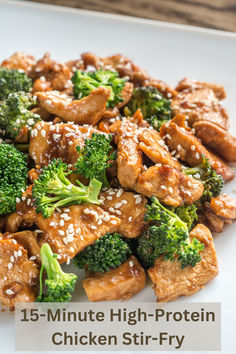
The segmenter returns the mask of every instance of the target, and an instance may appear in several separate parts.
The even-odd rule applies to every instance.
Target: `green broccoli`
[[[0,146],[0,215],[1,215],[13,212],[15,210],[16,202],[17,198],[21,198],[22,194],[26,188],[27,182],[27,159],[25,155],[19,151],[12,145],[2,143]]]
[[[202,155],[203,160],[201,164],[197,166],[193,167],[187,168],[183,170],[185,174],[190,175],[196,179],[200,180],[203,183],[204,187],[204,191],[202,197],[200,198],[200,202],[202,203],[206,201],[210,201],[213,197],[217,197],[221,192],[224,183],[222,178],[221,175],[217,174],[215,170],[212,169],[209,162],[207,158]]]
[[[10,93],[5,101],[0,102],[0,128],[5,130],[6,137],[11,139],[15,139],[19,134],[21,130],[24,126],[28,126],[31,130],[35,123],[41,120],[39,115],[33,113],[28,109],[35,105],[36,101],[30,94],[22,92],[16,93]]]
[[[135,88],[133,92],[132,97],[127,106],[124,110],[126,116],[134,114],[139,107],[141,109],[144,119],[152,126],[157,130],[159,130],[161,125],[172,118],[171,101],[167,99],[155,88],[151,86],[146,86],[140,87]]]
[[[126,261],[131,252],[127,242],[123,239],[120,234],[116,233],[112,234],[108,233],[96,240],[94,244],[89,246],[75,257],[74,262],[79,269],[83,269],[86,265],[89,271],[94,272],[99,272],[103,273],[115,268],[116,268]]]
[[[63,163],[61,159],[54,159],[49,165],[44,167],[38,179],[34,181],[33,194],[34,202],[37,208],[37,213],[41,212],[45,218],[50,217],[57,207],[63,207],[86,202],[95,204],[99,204],[98,197],[101,189],[102,183],[95,179],[95,178],[90,181],[89,186],[85,186],[80,181],[76,181],[79,186],[75,186],[65,177],[71,172],[67,172],[67,164]]]
[[[151,198],[152,203],[151,206],[147,206],[148,210],[145,216],[145,220],[150,222],[144,234],[138,238],[138,243],[137,252],[140,259],[143,264],[148,267],[154,265],[155,260],[161,256],[172,261],[176,259],[181,263],[181,269],[188,265],[194,267],[201,259],[199,252],[204,249],[204,245],[196,239],[190,240],[187,224],[184,222],[174,213],[162,206],[156,197]]]
[[[24,72],[20,72],[17,70],[11,70],[7,68],[2,67],[1,69],[0,67],[0,101],[6,99],[10,93],[22,91],[25,92],[29,92],[32,86],[32,82],[30,78],[28,78],[26,74]]]
[[[84,97],[89,95],[92,91],[99,87],[102,87],[110,90],[110,96],[107,103],[107,107],[113,107],[119,102],[123,101],[121,93],[125,85],[125,78],[119,78],[118,72],[114,71],[106,71],[101,69],[93,72],[85,72],[77,70],[74,74],[72,78],[72,82],[74,85],[73,89],[75,98],[80,99]]]
[[[53,253],[50,247],[46,242],[41,246],[40,253],[41,261],[42,263],[40,273],[40,290],[39,295],[36,299],[36,302],[69,302],[71,299],[71,292],[73,292],[77,277],[74,273],[67,273],[63,272],[59,263],[57,260],[57,255]],[[47,279],[43,281],[43,275],[45,269],[47,274]],[[43,293],[43,284],[47,287],[46,293]]]
[[[75,172],[84,176],[85,177],[90,179],[95,178],[103,183],[103,187],[109,187],[109,183],[106,175],[106,171],[111,165],[110,161],[114,160],[116,156],[116,152],[110,154],[112,149],[111,142],[112,137],[109,135],[93,133],[90,139],[86,139],[85,142],[84,147],[77,146],[77,150],[79,154],[78,160],[74,167],[76,168]]]
[[[198,211],[198,209],[196,205],[194,204],[186,206],[180,206],[176,208],[175,207],[174,213],[183,221],[187,224],[189,230],[190,230],[194,227],[193,226],[198,219],[197,209]]]

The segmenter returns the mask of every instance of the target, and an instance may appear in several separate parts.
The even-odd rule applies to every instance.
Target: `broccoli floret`
[[[151,86],[147,86],[143,87],[139,87],[133,91],[132,97],[124,111],[125,115],[133,115],[139,107],[141,109],[144,119],[152,126],[157,130],[159,130],[161,125],[165,122],[171,119],[172,115],[171,106],[171,101],[167,99],[155,88]]]
[[[88,186],[83,185],[80,181],[76,181],[79,186],[75,186],[65,177],[71,172],[67,172],[68,166],[63,163],[61,159],[54,159],[49,165],[44,167],[38,179],[34,181],[33,194],[34,202],[37,208],[37,213],[41,212],[45,218],[50,217],[57,207],[63,207],[86,202],[95,204],[99,204],[98,197],[101,189],[102,183],[95,179],[91,180]]]
[[[222,178],[221,175],[217,174],[215,170],[212,169],[210,165],[209,160],[202,155],[203,160],[201,164],[197,166],[189,168],[184,169],[184,173],[188,175],[190,175],[196,179],[200,180],[203,184],[204,186],[204,191],[202,197],[200,198],[200,202],[202,203],[206,201],[210,201],[213,197],[217,197],[221,192],[224,183]]]
[[[15,92],[23,91],[24,92],[29,92],[31,87],[32,87],[32,83],[31,79],[27,77],[27,76],[24,72],[20,72],[17,70],[11,70],[7,68],[2,67],[1,69],[0,67],[0,100],[3,100],[7,98],[10,93]]]
[[[116,268],[126,261],[131,252],[127,242],[123,239],[120,234],[116,233],[112,234],[108,233],[96,240],[94,244],[89,246],[79,254],[75,256],[74,263],[79,269],[83,269],[86,265],[89,271],[94,272],[98,272],[103,273],[115,268]]]
[[[0,146],[0,215],[13,212],[15,210],[16,202],[16,198],[20,198],[27,185],[27,159],[25,155],[19,151],[12,145],[2,143]]]
[[[53,253],[49,245],[46,243],[41,246],[40,253],[41,261],[42,263],[40,273],[40,290],[39,295],[36,299],[36,302],[69,302],[71,299],[71,292],[73,292],[77,277],[74,273],[67,273],[63,272],[59,263],[57,260],[57,255]],[[43,275],[45,269],[48,277],[43,281]],[[43,294],[43,290],[44,284],[47,288],[47,291]]]
[[[0,128],[4,129],[8,138],[15,139],[19,134],[22,127],[27,126],[31,129],[35,123],[41,120],[39,115],[35,114],[28,109],[35,105],[36,101],[30,94],[22,92],[17,93],[10,93],[7,99],[1,102],[0,103]]]
[[[122,78],[119,78],[118,72],[114,71],[106,71],[101,69],[93,72],[85,72],[77,70],[74,74],[72,78],[74,97],[80,99],[84,97],[89,95],[92,91],[99,87],[102,87],[110,90],[110,96],[107,103],[107,107],[112,107],[123,100],[121,94],[125,84],[126,79]]]
[[[156,197],[151,198],[152,203],[151,206],[147,206],[148,210],[145,216],[145,220],[150,222],[150,223],[144,234],[139,237],[137,251],[139,257],[143,264],[148,267],[153,265],[156,259],[161,256],[172,261],[176,259],[181,263],[181,269],[188,265],[191,266],[195,266],[201,259],[199,252],[204,249],[204,245],[196,239],[190,241],[187,223],[184,222],[174,213],[162,206]]]
[[[112,135],[99,134],[93,133],[90,139],[86,139],[83,148],[77,145],[77,150],[79,154],[78,160],[75,165],[76,173],[80,174],[89,179],[95,178],[103,183],[103,187],[109,187],[109,183],[107,179],[106,173],[106,169],[111,166],[111,161],[115,159],[117,153],[110,154],[112,149],[111,144]]]
[[[196,205],[194,204],[186,206],[180,206],[176,208],[175,207],[174,213],[177,214],[178,217],[187,224],[189,230],[191,230],[193,226],[198,219],[197,209],[198,211],[198,209]]]

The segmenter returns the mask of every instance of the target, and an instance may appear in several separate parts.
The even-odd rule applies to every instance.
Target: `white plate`
[[[236,74],[236,34],[140,19],[83,11],[61,7],[46,6],[37,4],[8,1],[0,1],[0,13],[1,17],[0,26],[0,61],[16,51],[26,51],[40,58],[45,51],[50,51],[55,59],[65,60],[78,58],[79,54],[86,51],[92,51],[99,55],[106,55],[121,53],[130,57],[139,65],[144,67],[153,77],[161,79],[173,85],[186,76],[191,78],[223,84],[227,91],[228,97],[224,104],[228,108],[230,116],[231,130],[236,136],[236,106],[235,102],[236,92],[235,78]],[[216,248],[218,253],[220,273],[218,277],[198,293],[190,297],[178,300],[179,301],[214,301],[222,303],[223,317],[222,325],[223,337],[223,349],[222,353],[229,354],[233,353],[233,339],[236,334],[236,315],[231,311],[236,311],[235,297],[236,289],[236,259],[235,255],[236,243],[236,224],[225,228],[224,232],[215,237]],[[13,316],[6,313],[0,313],[0,335],[2,352],[9,354],[14,352],[13,325]],[[153,292],[150,286],[131,300],[135,301],[156,301]],[[236,196],[233,190],[236,186],[236,182],[234,181],[225,186],[225,191]],[[73,299],[81,301],[86,299],[81,289]]]

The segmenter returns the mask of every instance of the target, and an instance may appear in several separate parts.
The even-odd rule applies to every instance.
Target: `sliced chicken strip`
[[[146,278],[145,271],[134,256],[130,256],[124,263],[117,268],[109,271],[105,273],[94,273],[87,271],[85,280],[83,282],[83,286],[87,296],[89,300],[94,302],[101,301],[122,300],[126,300],[130,298],[140,291],[145,287],[146,282]]]
[[[101,201],[100,207],[111,214],[116,216],[120,218],[121,222],[116,232],[123,234],[121,235],[128,238],[134,238],[140,235],[142,231],[146,224],[144,221],[144,216],[146,212],[146,205],[147,201],[145,197],[141,195],[132,193],[133,192],[127,192],[122,189],[110,189],[100,194],[99,198]]]
[[[218,99],[221,100],[225,98],[226,98],[226,94],[225,90],[223,86],[218,84],[203,82],[199,82],[199,81],[187,78],[183,78],[178,84],[176,88],[177,91],[190,90],[203,88],[207,88],[212,89]]]
[[[142,170],[142,153],[139,147],[137,136],[137,130],[136,126],[127,120],[127,121],[122,122],[118,130],[119,134],[118,143],[117,166],[118,164],[118,178],[121,185],[125,188],[133,189],[137,181],[138,177]]]
[[[80,100],[73,100],[64,94],[57,91],[38,92],[36,95],[41,106],[43,108],[47,111],[59,117],[65,121],[70,121],[74,122],[78,124],[87,124],[96,125],[99,121],[106,110],[106,106],[110,93],[109,89],[102,88],[100,87],[91,92],[88,96],[85,97]]]
[[[203,144],[210,146],[226,160],[230,162],[236,162],[236,138],[234,137],[228,132],[216,124],[208,121],[198,121],[193,124],[193,128],[195,129],[195,135],[202,140]]]
[[[28,255],[26,250],[14,240],[0,239],[0,300],[4,306],[8,306],[10,309],[14,309],[16,302],[35,302],[35,286],[38,282],[39,272],[37,265],[32,261],[28,260]]]
[[[150,167],[144,172],[139,176],[138,181],[136,187],[136,191],[141,194],[143,194],[148,197],[155,196],[159,198],[161,202],[165,203],[165,204],[177,207],[177,206],[185,204],[190,205],[201,197],[204,189],[203,184],[199,181],[193,178],[190,178],[183,173],[176,169],[167,165],[162,165],[160,166],[154,166]]]
[[[151,128],[147,129],[142,129],[140,134],[138,136],[139,142],[140,140],[139,146],[142,151],[146,155],[155,163],[160,163],[164,165],[168,165],[178,169],[180,169],[181,166],[177,159],[173,158],[169,151],[168,152],[168,147],[166,146],[159,133],[155,130]]]
[[[192,166],[196,166],[202,162],[202,154],[208,159],[211,166],[216,172],[222,176],[225,181],[233,180],[234,176],[234,172],[223,160],[212,153],[206,149],[196,137],[189,131],[183,128],[178,126],[174,121],[170,121],[170,122],[163,124],[160,130],[161,137],[166,137],[167,143],[171,151],[176,151],[180,159],[188,163]]]
[[[224,219],[225,221],[228,220],[228,221],[236,219],[236,200],[234,199],[230,196],[225,193],[224,193],[219,196],[211,199],[210,206],[211,210],[218,216]]]
[[[99,238],[109,232],[115,232],[121,223],[120,219],[106,212],[98,206],[90,204],[83,204],[81,205],[73,205],[69,207],[54,211],[51,217],[45,219],[41,214],[37,214],[37,223],[38,227],[43,233],[41,237],[40,244],[47,242],[51,247],[54,253],[59,254],[59,261],[62,263],[71,259],[79,252]]]
[[[195,238],[204,244],[204,249],[201,253],[202,259],[195,267],[187,266],[183,269],[181,269],[181,263],[177,260],[173,262],[169,260],[164,260],[162,257],[157,259],[153,267],[149,268],[148,272],[151,279],[154,284],[153,288],[157,297],[157,301],[164,302],[172,301],[181,296],[188,296],[197,292],[205,286],[209,282],[217,276],[218,272],[218,265],[216,252],[211,233],[207,227],[199,223],[190,233],[190,239]]]
[[[32,70],[36,63],[35,57],[31,55],[23,52],[17,52],[15,53],[7,59],[4,60],[0,65],[9,69],[23,70],[27,74],[29,74]]]
[[[11,234],[7,233],[3,235],[4,239],[13,239],[17,241],[17,243],[24,247],[27,250],[28,254],[30,260],[34,260],[37,264],[41,264],[40,253],[40,248],[37,240],[39,233],[37,232],[38,230],[35,232],[27,230]]]
[[[172,103],[172,109],[174,115],[183,114],[187,117],[189,125],[191,126],[197,121],[201,120],[205,120],[210,121],[218,125],[224,129],[228,129],[229,125],[228,119],[229,120],[227,112],[224,107],[223,108],[212,89],[203,87],[198,89],[189,90],[185,90],[178,93],[178,95],[173,98]]]
[[[85,139],[90,137],[93,132],[99,132],[92,127],[93,126],[81,127],[75,124],[65,123],[61,123],[53,124],[45,122],[41,122],[36,124],[31,134],[29,150],[30,155],[36,164],[42,166],[47,165],[55,158],[61,158],[65,162],[69,164],[73,164],[77,161],[78,157],[78,153],[76,149],[78,145],[82,147]]]
[[[32,193],[32,185],[30,185],[23,194],[22,196],[22,200],[18,203],[16,205],[16,210],[6,218],[6,224],[5,226],[6,232],[15,233],[20,229],[27,229],[31,227],[35,224],[36,220],[36,209],[33,202]]]
[[[122,101],[117,104],[116,106],[117,108],[121,108],[125,106],[130,100],[132,96],[133,88],[133,83],[129,82],[127,82],[126,81],[125,86],[121,93]]]
[[[32,71],[31,75],[34,80],[39,79],[42,81],[46,82],[49,86],[51,90],[57,90],[62,91],[72,85],[71,80],[70,82],[71,77],[71,73],[69,69],[65,63],[56,61],[50,58],[50,53],[46,53],[42,58],[38,60]],[[39,82],[35,82],[33,89],[36,93],[36,87],[39,86]],[[47,90],[42,89],[46,92]]]

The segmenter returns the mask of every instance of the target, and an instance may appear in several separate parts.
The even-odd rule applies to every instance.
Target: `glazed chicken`
[[[83,286],[87,296],[89,300],[95,302],[100,301],[123,300],[127,300],[145,287],[146,282],[146,278],[145,271],[134,256],[132,256],[127,259],[127,261],[117,268],[113,270],[113,269],[105,273],[92,273],[88,271],[86,273],[86,278],[83,282]]]
[[[18,243],[13,239],[7,239],[1,238],[0,241],[0,300],[3,305],[7,306],[11,309],[14,309],[16,302],[31,302],[35,300],[35,286],[38,281],[39,271],[37,265],[32,261],[28,259],[28,255],[26,250]]]
[[[64,208],[59,211],[55,211],[51,217],[45,218],[40,214],[37,215],[37,226],[42,232],[40,240],[40,244],[47,242],[51,247],[54,253],[59,254],[59,261],[62,263],[71,259],[79,252],[99,238],[108,232],[115,232],[121,223],[120,219],[115,216],[111,215],[96,205],[83,204],[81,205],[73,205],[67,208]]]
[[[216,254],[212,236],[208,228],[202,224],[198,224],[190,233],[190,238],[195,238],[204,243],[204,249],[201,253],[202,259],[194,268],[187,266],[183,269],[182,269],[179,261],[172,262],[169,260],[167,261],[162,258],[157,259],[153,267],[148,270],[149,275],[154,285],[154,291],[157,297],[157,301],[163,302],[172,301],[181,296],[187,296],[196,293],[202,288],[218,274],[218,266]]]

